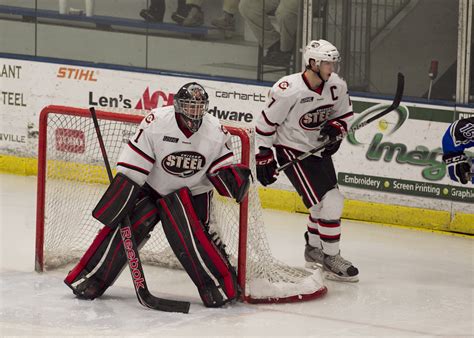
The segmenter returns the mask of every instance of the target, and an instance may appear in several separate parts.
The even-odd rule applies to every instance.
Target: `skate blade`
[[[329,271],[325,270],[323,273],[324,278],[328,280],[336,281],[341,282],[349,282],[354,283],[359,281],[359,280],[358,276],[346,277],[340,276],[333,273]]]
[[[318,263],[314,262],[306,262],[305,265],[305,267],[309,269],[318,270],[318,269],[322,270],[322,265]]]

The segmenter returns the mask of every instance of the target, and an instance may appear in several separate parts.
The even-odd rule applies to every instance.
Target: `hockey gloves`
[[[139,185],[122,173],[117,173],[110,185],[92,212],[92,216],[103,224],[111,228],[116,228],[122,220],[133,208],[140,189]]]
[[[443,162],[447,165],[448,173],[450,177],[453,181],[459,182],[463,184],[467,184],[471,179],[470,175],[471,173],[471,168],[472,164],[468,158],[464,153],[452,153],[443,155]],[[474,178],[472,178],[472,182],[474,183]]]
[[[340,146],[342,142],[342,138],[347,134],[346,126],[347,125],[343,122],[336,119],[334,120],[329,120],[320,131],[320,136],[319,141],[325,142],[328,140],[332,142],[326,146],[324,150],[321,154],[324,157],[329,157],[336,153]],[[337,138],[342,135],[339,140]]]
[[[276,181],[276,171],[277,165],[274,157],[273,152],[270,148],[260,147],[259,150],[260,150],[258,154],[256,154],[256,164],[257,178],[260,183],[265,186],[272,184]]]
[[[236,202],[240,203],[247,194],[250,184],[251,170],[247,166],[240,164],[233,164],[218,169],[216,172],[207,174],[207,176],[218,192],[222,196],[235,198]]]

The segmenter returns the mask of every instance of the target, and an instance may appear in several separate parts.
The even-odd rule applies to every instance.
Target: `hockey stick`
[[[388,107],[379,113],[372,117],[362,122],[355,126],[351,127],[348,133],[353,132],[363,127],[377,119],[398,108],[399,105],[403,96],[404,86],[404,76],[402,73],[398,73],[397,87],[395,95],[392,104]],[[317,147],[310,150],[300,155],[294,159],[277,168],[275,173],[277,174],[285,170],[289,167],[306,158],[314,154],[323,149],[327,146],[331,144],[339,141],[343,139],[346,135],[340,135],[334,140],[328,140]]]
[[[122,242],[130,244],[127,247],[124,245],[125,254],[128,260],[129,266],[134,284],[135,291],[139,302],[144,306],[152,309],[169,312],[174,312],[189,313],[190,303],[188,302],[164,299],[153,296],[149,291],[147,286],[143,269],[139,255],[138,248],[133,235],[129,217],[127,216],[124,221],[119,225]],[[108,158],[94,107],[90,107],[90,111],[94,124],[102,155],[110,183],[113,179],[113,176]]]

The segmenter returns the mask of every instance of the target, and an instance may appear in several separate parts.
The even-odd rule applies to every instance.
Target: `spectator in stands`
[[[165,13],[166,6],[165,4],[165,0],[150,0],[150,5],[148,9],[144,9],[140,12],[140,16],[148,22],[156,22],[160,23],[163,22],[163,18]],[[186,9],[186,4],[185,0],[178,0],[178,5],[176,13],[184,13]]]
[[[165,11],[165,0],[150,0],[150,5],[148,9],[145,9],[141,10],[140,15],[143,18],[148,22],[163,22],[163,19]]]
[[[204,14],[202,8],[204,0],[186,0],[183,6],[178,6],[178,10],[172,14],[172,20],[181,25],[192,27],[204,25]],[[224,0],[223,7],[223,16],[212,21],[211,24],[219,28],[229,30],[235,30],[235,20],[234,16],[238,11],[239,0]]]
[[[177,24],[190,27],[194,27],[203,25],[204,21],[204,14],[201,8],[204,0],[186,0],[185,4],[182,8],[178,7],[177,11],[173,13],[171,17]]]
[[[241,0],[239,6],[239,10],[241,14],[258,40],[260,45],[268,51],[262,61],[264,64],[276,66],[287,66],[290,62],[295,46],[298,11],[298,0]],[[274,12],[280,28],[280,32],[277,32],[270,21],[269,15]]]
[[[239,5],[239,0],[223,0],[223,15],[211,21],[211,24],[216,27],[225,30],[235,30],[235,15],[238,11]]]

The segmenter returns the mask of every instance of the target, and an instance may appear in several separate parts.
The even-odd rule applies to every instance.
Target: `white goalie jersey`
[[[206,174],[232,162],[233,154],[230,148],[230,135],[214,116],[205,113],[202,124],[197,132],[191,134],[179,126],[173,105],[152,110],[150,114],[145,117],[134,136],[130,140],[123,150],[118,160],[117,169],[140,185],[147,183],[156,191],[163,196],[185,186],[189,187],[193,195],[204,193],[213,189],[213,185],[208,179]]]
[[[333,72],[328,81],[324,82],[315,90],[311,89],[303,73],[296,73],[281,78],[270,90],[266,105],[257,120],[256,131],[257,147],[265,147],[270,148],[274,145],[278,145],[304,152],[311,150],[321,144],[319,140],[321,129],[327,120],[338,119],[348,130],[353,116],[352,104],[349,96],[346,82]]]

